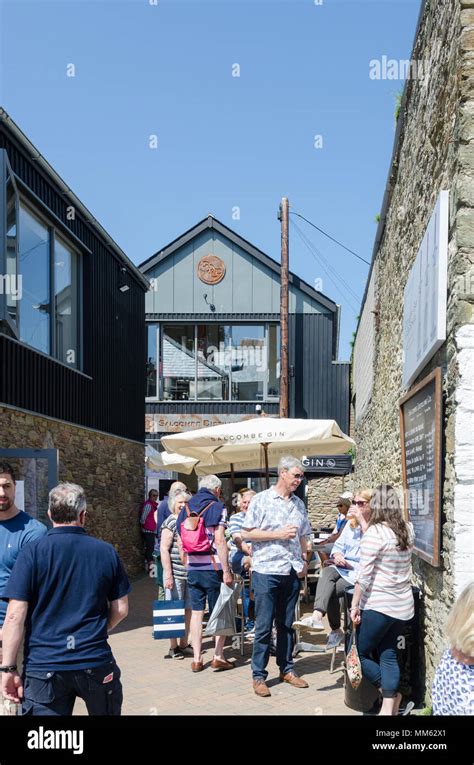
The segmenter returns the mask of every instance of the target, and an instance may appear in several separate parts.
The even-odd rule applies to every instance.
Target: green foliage
[[[395,126],[397,124],[399,117],[401,108],[401,104],[403,95],[403,91],[399,91],[396,95],[394,118],[395,122]]]
[[[381,218],[381,217],[380,213],[377,213],[375,217],[374,222],[379,223]]]

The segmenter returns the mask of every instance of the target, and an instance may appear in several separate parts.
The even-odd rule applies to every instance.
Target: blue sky
[[[288,196],[293,208],[366,259],[370,260],[393,144],[396,94],[404,87],[401,80],[371,80],[368,63],[383,56],[398,60],[410,58],[420,0],[323,0],[320,6],[312,0],[216,0],[212,2],[169,0],[92,1],[1,0],[0,101],[18,125],[137,265],[210,212],[272,257],[279,261],[280,233],[277,211],[281,196]],[[322,291],[342,306],[340,359],[349,359],[350,343],[369,268],[300,220],[293,218],[317,251],[306,248],[292,224],[290,231],[290,269],[314,286],[322,286]],[[332,282],[318,254],[330,262]],[[66,76],[69,63],[75,66],[75,77]],[[157,148],[150,148],[150,136],[157,135]],[[315,148],[315,136],[322,136],[322,148]],[[240,208],[240,220],[233,217],[234,208]]]

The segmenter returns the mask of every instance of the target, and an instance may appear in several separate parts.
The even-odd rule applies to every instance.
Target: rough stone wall
[[[307,501],[308,513],[311,525],[315,530],[319,527],[334,527],[338,513],[336,505],[337,498],[342,492],[350,490],[349,481],[349,477],[345,476],[325,476],[309,480],[307,486]]]
[[[375,334],[374,387],[367,411],[355,425],[354,434],[357,446],[355,472],[356,485],[372,485],[385,481],[402,486],[399,416],[399,400],[406,391],[402,386],[402,345],[403,295],[408,275],[439,192],[443,189],[450,189],[450,228],[449,235],[447,340],[418,377],[418,381],[437,366],[442,366],[443,376],[445,449],[442,518],[442,566],[437,570],[414,555],[413,562],[415,583],[423,594],[422,620],[426,691],[428,701],[434,671],[445,645],[444,622],[456,593],[455,581],[456,535],[459,529],[454,520],[456,411],[458,382],[457,333],[460,327],[473,321],[471,288],[474,238],[474,181],[474,154],[472,148],[474,133],[474,0],[439,0],[427,3],[411,58],[424,62],[424,78],[408,82],[404,128],[399,141],[399,150],[391,169],[390,184],[392,193],[383,236],[377,255],[376,295],[379,309],[378,328]]]
[[[59,450],[59,481],[71,481],[84,487],[88,503],[86,529],[92,535],[112,544],[120,555],[129,575],[136,576],[143,570],[143,558],[140,537],[136,520],[139,505],[143,501],[144,483],[144,446],[116,437],[6,407],[0,407],[0,443],[3,448],[55,448]]]

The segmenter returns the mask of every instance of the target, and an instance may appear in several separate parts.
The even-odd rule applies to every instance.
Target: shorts
[[[205,611],[206,597],[208,603],[209,613],[212,613],[220,593],[220,589],[223,578],[223,571],[194,571],[190,570],[188,573],[188,585],[190,594],[191,606],[193,611]]]
[[[192,604],[190,596],[190,589],[187,580],[174,578],[174,585],[172,590],[165,588],[165,601],[174,600],[184,600],[185,609],[192,609]]]

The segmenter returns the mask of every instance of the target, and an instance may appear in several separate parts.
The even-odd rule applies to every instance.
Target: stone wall
[[[143,571],[143,558],[140,537],[136,520],[139,504],[143,501],[144,489],[144,445],[66,423],[19,411],[8,407],[0,406],[0,445],[4,448],[55,448],[59,450],[59,482],[68,481],[76,483],[84,487],[88,504],[86,528],[90,534],[112,544],[121,557],[129,575],[134,576]]]
[[[307,504],[310,523],[314,530],[320,527],[334,527],[338,513],[336,505],[337,498],[342,492],[351,490],[350,481],[350,476],[324,476],[308,480],[307,487]]]
[[[472,302],[474,227],[474,155],[472,143],[474,136],[474,0],[439,0],[426,4],[411,59],[424,62],[424,78],[407,82],[404,121],[390,175],[388,191],[391,195],[382,238],[376,256],[376,303],[378,312],[374,343],[374,384],[368,408],[355,424],[354,435],[357,446],[355,477],[356,485],[390,482],[400,487],[402,483],[399,414],[399,400],[406,391],[402,385],[402,344],[403,294],[408,275],[439,192],[443,189],[450,190],[450,228],[449,235],[447,340],[413,384],[440,365],[443,373],[445,454],[443,467],[442,540],[442,565],[437,569],[413,556],[414,582],[423,594],[422,624],[427,702],[434,671],[446,643],[444,623],[462,580],[455,566],[469,567],[468,559],[457,556],[461,531],[468,546],[473,542],[472,511],[468,514],[465,503],[468,491],[472,489],[472,450],[469,471],[465,470],[462,478],[456,474],[456,445],[460,412],[457,408],[460,390],[458,344],[472,353],[474,346],[473,335],[464,327],[473,321]],[[466,379],[470,364],[467,358],[464,363],[464,418],[472,411],[472,394],[469,404],[467,392],[472,383]],[[460,510],[456,511],[455,498],[460,480],[464,481]]]

